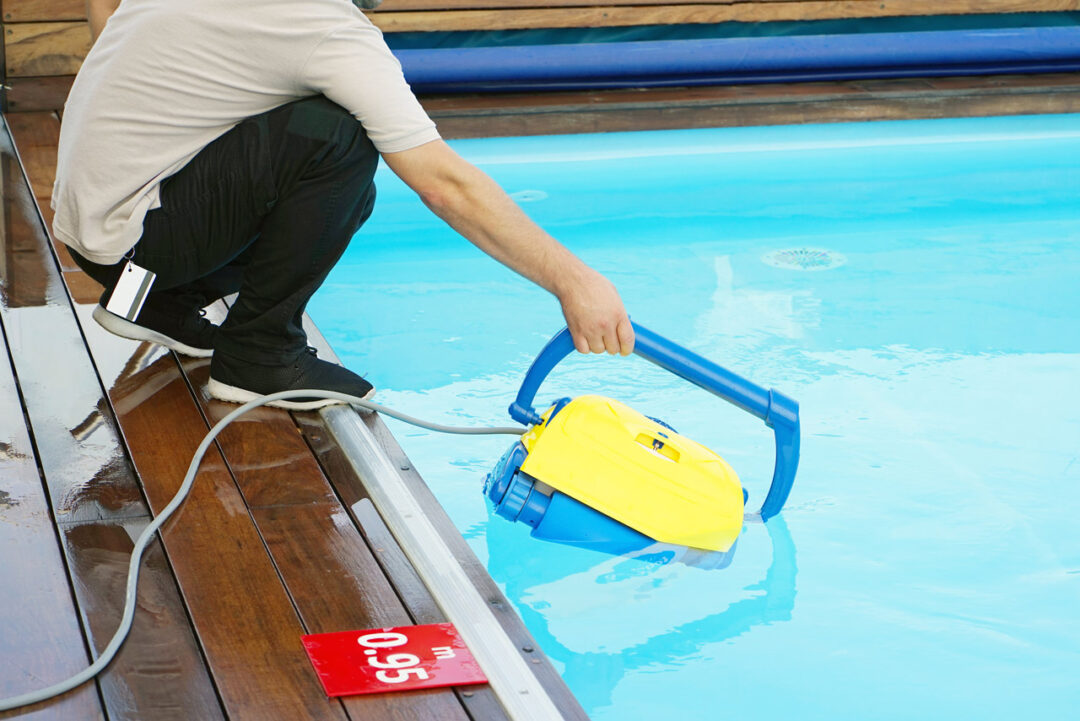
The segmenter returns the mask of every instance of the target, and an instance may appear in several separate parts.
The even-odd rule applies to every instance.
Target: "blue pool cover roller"
[[[1080,26],[831,35],[762,37],[502,47],[485,47],[400,50],[396,52],[409,83],[419,92],[492,91],[576,89],[803,81],[898,77],[1080,71]]]
[[[773,389],[766,389],[671,341],[633,322],[636,337],[634,353],[762,419],[774,432],[776,447],[775,465],[771,485],[760,512],[761,518],[766,521],[780,511],[790,493],[798,465],[800,441],[799,407],[796,401]],[[533,362],[509,411],[514,420],[531,425],[538,425],[542,419],[533,406],[535,396],[541,384],[554,367],[575,348],[569,330],[565,328],[550,340]]]

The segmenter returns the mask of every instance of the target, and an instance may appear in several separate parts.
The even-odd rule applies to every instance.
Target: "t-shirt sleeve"
[[[428,117],[406,82],[400,64],[390,51],[376,27],[358,22],[334,31],[324,37],[309,56],[298,79],[302,87],[320,93],[351,112],[363,125],[369,137],[380,152],[397,152],[407,150],[439,138],[434,122]]]

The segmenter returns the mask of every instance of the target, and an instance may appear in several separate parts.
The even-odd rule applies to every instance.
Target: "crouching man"
[[[76,79],[64,110],[53,198],[55,237],[69,246],[78,265],[106,288],[93,318],[112,333],[211,359],[209,393],[219,399],[241,403],[263,394],[292,389],[330,390],[368,398],[374,389],[367,379],[315,356],[300,324],[306,305],[372,211],[375,200],[373,177],[380,157],[440,217],[487,254],[556,295],[579,352],[631,353],[635,338],[616,288],[527,218],[503,190],[446,145],[412,93],[378,29],[348,0],[87,0],[95,43]],[[132,319],[105,307],[123,273],[156,273],[140,313]],[[219,327],[203,318],[203,307],[230,293],[239,294]],[[278,402],[281,407],[311,409],[331,402],[313,398]]]

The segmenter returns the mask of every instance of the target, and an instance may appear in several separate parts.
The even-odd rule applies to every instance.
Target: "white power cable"
[[[119,650],[130,630],[135,613],[138,577],[143,553],[157,531],[184,501],[189,493],[203,457],[211,444],[224,428],[241,415],[273,401],[304,397],[332,399],[379,412],[411,424],[439,432],[470,435],[489,434],[521,435],[526,430],[521,427],[487,427],[467,428],[431,423],[357,397],[329,391],[305,390],[290,390],[263,396],[242,405],[229,413],[211,428],[197,448],[181,485],[169,503],[147,526],[136,540],[129,564],[124,611],[119,627],[109,643],[94,662],[81,672],[61,682],[39,690],[0,700],[0,712],[40,702],[64,693],[92,679],[105,669]]]

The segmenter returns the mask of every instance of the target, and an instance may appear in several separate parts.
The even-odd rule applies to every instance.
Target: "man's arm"
[[[438,140],[403,152],[385,153],[383,157],[393,172],[418,193],[425,204],[457,231],[490,256],[554,294],[559,300],[576,348],[581,352],[630,354],[633,348],[634,334],[624,306],[614,286],[601,275],[589,267],[534,223],[490,177],[455,153],[445,142]]]
[[[103,30],[108,19],[118,7],[121,0],[86,0],[87,14],[92,38],[92,42],[95,42]]]

